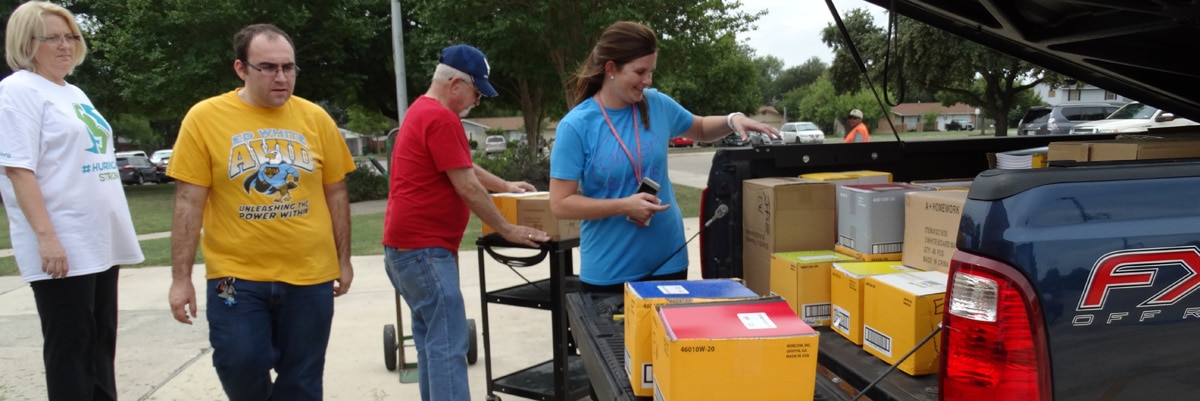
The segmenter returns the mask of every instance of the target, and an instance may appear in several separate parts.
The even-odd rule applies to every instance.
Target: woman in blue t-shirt
[[[636,22],[616,22],[606,29],[577,73],[574,107],[559,123],[551,158],[550,186],[551,208],[557,219],[582,219],[580,276],[585,291],[621,292],[624,282],[647,280],[681,280],[687,278],[687,252],[676,252],[685,242],[681,213],[668,175],[667,156],[668,140],[680,136],[702,142],[714,142],[736,130],[745,140],[749,131],[764,132],[778,138],[778,130],[736,112],[725,116],[695,116],[668,96],[650,88],[657,61],[657,38],[650,28]],[[645,178],[660,185],[656,195],[637,192]]]

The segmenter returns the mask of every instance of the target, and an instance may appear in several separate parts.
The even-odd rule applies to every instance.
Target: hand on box
[[[534,248],[539,247],[540,243],[546,242],[550,240],[549,236],[546,232],[525,226],[513,225],[509,225],[510,229],[501,232],[503,237],[510,242],[520,244]]]

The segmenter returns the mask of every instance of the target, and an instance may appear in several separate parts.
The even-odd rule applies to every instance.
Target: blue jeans
[[[385,246],[386,271],[395,288],[403,296],[411,311],[411,330],[418,357],[419,390],[423,401],[458,401],[471,399],[467,371],[468,333],[464,302],[460,287],[457,261],[451,251],[441,248],[427,248],[405,251]]]
[[[207,316],[213,353],[213,363],[224,390],[231,401],[296,400],[321,400],[323,396],[323,372],[333,313],[333,282],[307,286],[299,286],[278,282],[258,282],[238,279],[234,284],[236,302],[231,306],[218,297],[216,286],[220,279],[209,279],[207,283]],[[278,373],[275,382],[271,382],[270,369]]]

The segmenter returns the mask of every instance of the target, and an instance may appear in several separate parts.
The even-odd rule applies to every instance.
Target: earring
[[[614,80],[615,78],[615,76],[610,76],[610,80]]]

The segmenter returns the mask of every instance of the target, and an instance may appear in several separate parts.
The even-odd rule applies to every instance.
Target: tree
[[[818,125],[827,135],[841,135],[846,132],[845,119],[849,111],[856,108],[862,110],[864,115],[863,122],[870,129],[875,129],[874,125],[884,117],[877,107],[866,107],[876,103],[874,96],[868,91],[859,91],[855,93],[847,94],[838,93],[827,75],[822,75],[813,83],[807,86],[795,89],[785,94],[782,104],[790,110],[795,110],[795,114],[803,117],[798,118]]]
[[[678,0],[605,0],[586,2],[551,0],[532,0],[521,2],[494,0],[464,0],[456,2],[437,0],[414,0],[407,2],[415,25],[404,37],[414,36],[413,46],[428,51],[455,43],[470,43],[488,54],[493,73],[490,79],[502,96],[488,101],[508,104],[521,111],[528,138],[539,138],[537,131],[548,116],[562,116],[571,106],[569,93],[575,84],[572,75],[587,56],[600,32],[614,21],[629,20],[641,22],[655,29],[660,38],[659,68],[655,77],[656,82],[687,92],[687,73],[698,71],[687,63],[722,64],[722,69],[743,68],[752,86],[754,78],[747,56],[744,65],[739,61],[700,59],[699,54],[730,56],[730,44],[720,44],[721,39],[746,29],[761,13],[752,15],[736,10],[737,2]],[[671,96],[694,111],[717,106],[708,100],[713,92],[692,91]],[[420,70],[428,77],[434,58]],[[720,82],[704,82],[693,87],[710,87]],[[712,72],[704,75],[728,77],[728,73]],[[486,15],[479,15],[479,10],[488,10]],[[531,153],[540,146],[530,146]],[[755,84],[752,93],[759,92]]]
[[[1022,94],[1040,83],[1061,84],[1069,80],[1064,76],[960,38],[933,27],[902,17],[897,18],[895,40],[889,45],[886,31],[873,25],[873,19],[862,10],[852,10],[844,20],[862,55],[869,75],[877,86],[890,83],[889,94],[895,94],[895,87],[908,86],[924,92],[932,93],[945,106],[961,102],[981,109],[984,116],[996,120],[996,136],[1003,136],[1007,134],[1009,112],[1021,104]],[[828,26],[823,32],[823,40],[836,50],[831,76],[839,90],[848,90],[856,87],[850,71],[855,63],[846,48],[846,44],[836,27]]]
[[[932,131],[937,129],[937,119],[943,114],[944,110],[939,107],[932,107],[924,112],[922,115],[922,122],[923,126],[919,129],[922,131]]]
[[[759,75],[757,81],[762,93],[760,101],[762,105],[775,105],[781,100],[782,94],[787,91],[782,91],[775,84],[781,73],[783,72],[784,66],[782,59],[770,55],[762,57],[756,57],[752,60]]]

